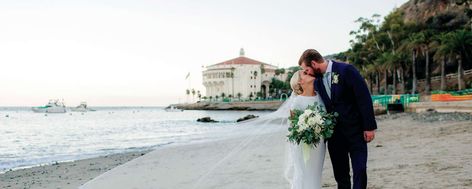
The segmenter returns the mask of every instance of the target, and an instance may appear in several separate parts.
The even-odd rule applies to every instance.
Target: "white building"
[[[244,53],[244,49],[241,49],[239,57],[209,66],[203,72],[203,84],[206,89],[206,96],[215,98],[215,96],[221,97],[223,93],[227,97],[232,96],[237,99],[239,93],[242,99],[247,98],[251,95],[255,98],[260,91],[263,97],[269,97],[269,91],[272,78],[275,77],[275,71],[278,67],[245,57]],[[284,79],[282,74],[276,78]]]

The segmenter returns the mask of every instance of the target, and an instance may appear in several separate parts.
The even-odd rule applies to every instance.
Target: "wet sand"
[[[24,169],[9,171],[3,174],[0,174],[0,188],[16,189],[19,188],[43,189],[70,188],[77,188],[84,183],[117,166],[125,163],[137,157],[144,155],[147,151],[141,152],[123,153],[88,159],[73,162],[55,163],[48,165]]]

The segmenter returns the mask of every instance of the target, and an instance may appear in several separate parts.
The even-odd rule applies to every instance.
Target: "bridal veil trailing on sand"
[[[297,96],[293,94],[281,105],[278,110],[255,119],[249,120],[235,124],[236,129],[234,138],[198,144],[193,144],[186,146],[166,147],[150,152],[145,155],[117,167],[91,180],[80,187],[81,189],[100,188],[217,188],[289,188],[293,173],[293,162],[290,156],[289,144],[286,139],[289,117],[291,106]]]

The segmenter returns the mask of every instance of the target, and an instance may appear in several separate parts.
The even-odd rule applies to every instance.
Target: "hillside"
[[[411,22],[420,24],[435,25],[439,27],[456,27],[465,24],[470,21],[464,10],[467,7],[456,4],[456,0],[410,0],[398,9],[404,13],[404,18],[405,22]]]

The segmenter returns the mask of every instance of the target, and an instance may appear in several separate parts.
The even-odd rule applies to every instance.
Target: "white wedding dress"
[[[307,145],[303,143],[299,145],[291,143],[289,143],[289,164],[287,175],[291,183],[291,189],[321,189],[321,183],[322,173],[326,150],[326,143],[322,140],[316,148]],[[323,103],[319,96],[296,96],[290,107],[291,110],[296,109],[300,110],[304,110],[309,106],[307,105],[312,105],[316,102],[321,105],[323,105]]]

